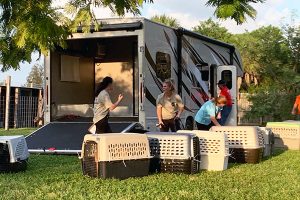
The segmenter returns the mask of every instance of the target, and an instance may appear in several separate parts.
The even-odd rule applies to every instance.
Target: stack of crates
[[[229,142],[229,146],[230,154],[229,162],[248,163],[258,163],[261,161],[263,154],[263,136],[261,132],[258,127],[254,126],[212,126],[211,131],[219,132],[227,134]]]
[[[275,138],[274,143],[275,148],[281,148],[295,150],[300,150],[300,123],[294,122],[268,122],[267,125],[268,128],[271,128]]]
[[[123,179],[131,177],[140,177],[145,176],[149,174],[150,150],[147,136],[142,134],[126,133],[119,134],[118,132],[113,134],[91,134],[85,135],[84,140],[82,146],[82,153],[80,158],[82,163],[83,174],[91,177],[108,178],[112,178]]]
[[[150,155],[154,157],[152,157],[150,163],[150,172],[179,172],[183,173],[192,174],[196,173],[200,171],[200,151],[199,138],[193,134],[187,134],[165,133],[160,133],[149,132],[145,134],[148,136],[150,148]]]
[[[201,160],[200,169],[202,169],[210,171],[221,171],[227,169],[228,165],[229,151],[229,145],[227,135],[224,133],[220,133],[209,131],[201,131],[197,130],[191,131],[185,130],[181,130],[177,132],[180,133],[192,133],[199,137],[200,143],[200,148]]]
[[[274,144],[274,135],[271,128],[261,127],[259,127],[259,132],[260,130],[262,135],[263,133],[264,139],[264,151],[263,156],[266,157],[271,156],[273,154]]]

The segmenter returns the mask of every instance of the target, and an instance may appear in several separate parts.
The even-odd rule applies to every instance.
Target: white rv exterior
[[[120,107],[111,113],[111,121],[134,121],[139,122],[147,129],[153,131],[157,130],[155,125],[157,122],[155,100],[162,91],[163,80],[171,77],[177,82],[177,90],[184,102],[186,108],[181,120],[190,130],[193,126],[193,120],[196,113],[204,102],[217,94],[217,83],[221,78],[226,80],[229,84],[234,104],[236,100],[237,92],[236,80],[238,76],[242,76],[242,63],[238,51],[231,45],[182,29],[174,29],[151,21],[144,18],[129,18],[125,19],[112,19],[100,20],[103,29],[95,33],[92,29],[90,33],[74,33],[67,41],[67,49],[58,48],[45,57],[45,72],[46,76],[44,117],[46,123],[62,120],[62,116],[71,115],[81,116],[76,120],[91,121],[95,86],[104,76],[111,76],[114,80],[115,89],[112,95],[113,102],[119,93],[123,93],[125,98]],[[235,103],[234,107],[227,124],[237,125],[237,110]]]

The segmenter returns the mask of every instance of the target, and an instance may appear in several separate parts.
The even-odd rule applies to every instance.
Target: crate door
[[[217,82],[220,80],[225,80],[226,82],[226,84],[230,91],[232,98],[233,105],[232,110],[227,120],[226,125],[230,125],[235,126],[237,125],[237,70],[235,66],[218,66],[217,71]],[[220,92],[218,88],[218,90],[218,95]]]

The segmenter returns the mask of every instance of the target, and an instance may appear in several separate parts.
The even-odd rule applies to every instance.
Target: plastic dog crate
[[[149,172],[150,152],[149,144],[147,136],[143,134],[125,133],[120,134],[116,133],[114,134],[89,134],[84,137],[84,141],[82,147],[82,154],[80,158],[82,163],[83,174],[92,177],[106,178],[110,178],[125,179],[131,177],[140,177],[148,175]]]
[[[271,128],[275,138],[274,141],[274,147],[276,148],[280,148],[296,150],[300,150],[300,123],[296,122],[268,122],[266,127]]]
[[[148,136],[150,147],[151,152],[150,153],[153,158],[151,158],[150,167],[150,173],[159,172],[178,172],[190,174],[196,173],[200,171],[200,151],[199,138],[193,134],[188,134],[166,133],[160,133],[149,132],[145,134]]]
[[[261,127],[259,127],[260,130],[264,137],[264,151],[263,155],[264,157],[271,156],[273,154],[274,144],[274,135],[271,128]]]
[[[263,154],[263,145],[264,141],[262,132],[259,129],[259,127],[253,126],[213,126],[210,130],[212,131],[226,133],[229,141],[229,150],[231,155],[228,162],[249,163],[254,163],[252,164],[258,163],[261,161]]]
[[[228,165],[229,151],[229,145],[227,135],[224,133],[220,133],[209,131],[205,131],[195,130],[191,131],[187,130],[179,130],[181,131],[177,131],[177,133],[192,133],[199,137],[200,144],[200,148],[201,160],[200,169],[203,169],[211,171],[221,171],[227,169]]]
[[[0,136],[0,172],[12,172],[25,171],[27,168],[27,163],[29,156],[29,154],[26,141],[24,137],[25,136]]]

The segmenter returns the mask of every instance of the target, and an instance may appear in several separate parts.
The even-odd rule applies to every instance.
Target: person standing
[[[195,119],[198,130],[208,130],[213,126],[221,126],[221,124],[217,121],[216,117],[222,108],[223,107],[226,105],[227,101],[225,97],[224,96],[220,96],[212,100],[206,102],[202,105],[200,109],[197,113],[195,117]]]
[[[225,97],[227,102],[225,106],[222,109],[220,115],[221,113],[221,118],[217,121],[223,126],[225,125],[228,118],[231,112],[232,108],[232,98],[230,92],[230,91],[226,85],[226,82],[224,80],[220,80],[218,83],[218,86],[220,90],[220,92],[219,96],[223,96]]]
[[[123,99],[123,95],[119,93],[118,100],[114,103],[112,103],[109,93],[113,90],[113,80],[112,78],[107,76],[98,85],[95,92],[94,110],[94,114],[93,121],[96,126],[96,132],[97,134],[102,133],[111,133],[112,131],[110,127],[108,122],[109,116],[109,112],[115,109]]]
[[[177,94],[176,94],[173,80],[169,79],[168,79],[164,81],[163,86],[163,93],[158,96],[156,102],[157,109],[158,125],[160,129],[161,132],[168,132],[170,128],[172,132],[176,132],[176,127],[175,120],[180,118],[181,113],[184,111],[184,105],[183,105],[181,97]]]
[[[297,120],[299,120],[300,118],[300,95],[298,95],[295,100],[294,105],[291,112],[292,115],[296,115],[297,116]]]

